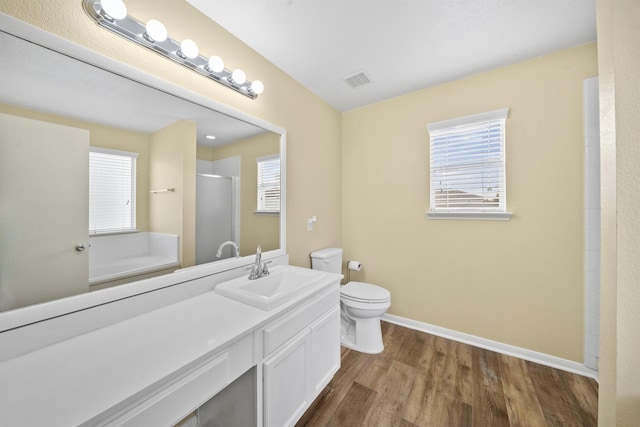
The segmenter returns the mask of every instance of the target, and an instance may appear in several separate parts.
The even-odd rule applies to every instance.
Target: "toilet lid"
[[[390,299],[390,292],[386,289],[382,287],[368,283],[352,281],[341,287],[341,296],[358,301],[385,301]]]

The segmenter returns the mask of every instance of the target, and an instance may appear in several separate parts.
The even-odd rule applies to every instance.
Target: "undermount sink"
[[[322,273],[317,271],[299,267],[284,265],[278,265],[271,268],[269,275],[251,281],[247,275],[218,284],[213,291],[221,295],[266,311],[273,309],[299,295],[314,286],[322,277]]]

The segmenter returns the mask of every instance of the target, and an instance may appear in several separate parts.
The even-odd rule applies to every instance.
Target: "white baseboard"
[[[490,340],[426,323],[386,313],[381,318],[381,320],[401,326],[427,333],[470,345],[503,354],[515,357],[572,373],[592,378],[597,381],[597,371],[588,368],[582,364],[576,362],[542,353],[506,344]]]

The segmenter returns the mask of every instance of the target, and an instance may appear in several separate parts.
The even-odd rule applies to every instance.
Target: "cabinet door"
[[[329,382],[340,366],[340,314],[339,307],[335,307],[311,325],[310,329],[311,339],[311,366],[310,370],[313,395],[314,399]]]
[[[266,427],[281,427],[293,425],[300,417],[309,404],[309,393],[310,334],[308,329],[295,338],[287,345],[264,362],[264,415]]]

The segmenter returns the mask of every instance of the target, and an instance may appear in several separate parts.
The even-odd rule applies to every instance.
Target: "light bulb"
[[[162,42],[166,40],[168,36],[167,29],[159,20],[152,19],[147,22],[145,27],[146,31],[144,36],[148,41],[153,42]]]
[[[214,72],[218,73],[224,70],[224,63],[222,59],[218,56],[211,56],[208,61],[207,67],[209,72]]]
[[[250,91],[258,95],[262,94],[264,91],[264,85],[260,80],[256,80],[254,81],[253,81],[250,87]]]
[[[188,58],[193,59],[197,57],[199,52],[198,48],[195,42],[189,39],[185,39],[180,46],[180,51],[177,53],[184,58]]]
[[[101,3],[102,10],[110,17],[116,20],[124,19],[127,15],[127,10],[126,6],[122,0],[101,0],[100,5]]]
[[[232,79],[234,83],[239,84],[243,84],[246,80],[246,76],[245,72],[241,69],[235,69],[232,73]]]

